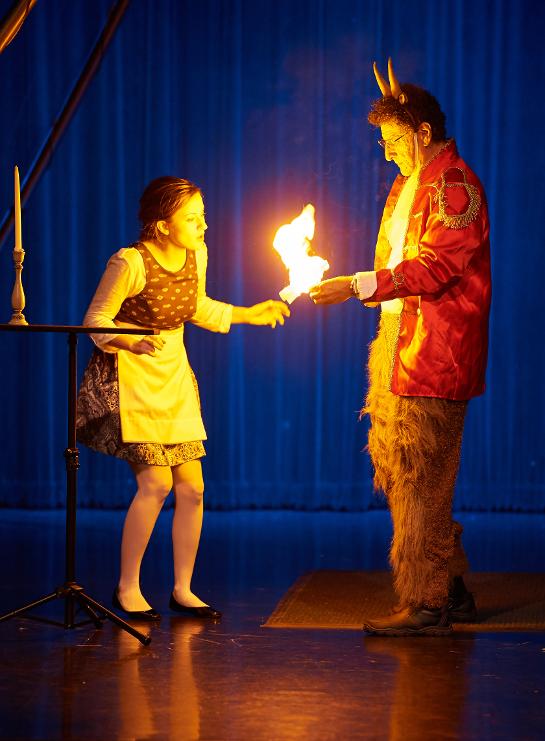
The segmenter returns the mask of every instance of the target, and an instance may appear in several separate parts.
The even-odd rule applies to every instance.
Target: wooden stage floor
[[[538,633],[457,634],[450,638],[388,639],[366,638],[357,631],[270,630],[260,627],[283,594],[302,573],[317,569],[384,569],[389,535],[388,515],[381,511],[359,514],[275,512],[207,513],[194,587],[201,596],[225,612],[224,620],[216,626],[178,617],[167,611],[171,574],[169,531],[171,511],[162,514],[145,561],[143,584],[151,603],[164,614],[162,622],[152,628],[152,644],[147,648],[109,623],[98,631],[91,624],[70,631],[29,620],[14,619],[0,624],[0,739],[223,739],[280,741],[284,739],[397,739],[425,741],[439,739],[543,739],[545,726],[545,635]],[[0,613],[7,611],[51,591],[64,580],[64,513],[0,510]],[[541,515],[465,514],[458,516],[465,527],[465,541],[475,571],[543,571],[545,567],[545,517]],[[77,577],[90,595],[108,605],[115,581],[122,512],[79,511]],[[62,620],[62,602],[47,606],[45,615]]]

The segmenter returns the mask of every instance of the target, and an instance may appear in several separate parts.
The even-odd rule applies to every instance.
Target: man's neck
[[[421,159],[420,166],[421,168],[425,167],[428,162],[436,156],[439,151],[443,148],[446,142],[444,141],[440,141],[436,142],[430,142],[429,147],[421,147],[420,151],[420,155]]]

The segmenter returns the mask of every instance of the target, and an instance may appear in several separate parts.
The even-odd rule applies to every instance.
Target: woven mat
[[[335,629],[360,629],[366,619],[387,614],[396,601],[389,572],[381,571],[370,572],[330,571],[323,570],[305,574],[289,589],[263,627],[274,628]],[[545,630],[545,573],[473,573],[465,577],[466,585],[474,594],[478,609],[478,622],[470,624],[456,624],[453,628],[457,631],[475,632]]]

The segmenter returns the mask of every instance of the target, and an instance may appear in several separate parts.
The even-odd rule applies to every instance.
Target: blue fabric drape
[[[400,79],[423,85],[440,99],[462,155],[481,177],[488,195],[492,224],[494,291],[487,395],[470,403],[456,503],[463,508],[543,510],[545,489],[543,347],[540,313],[545,240],[541,183],[544,167],[542,82],[545,76],[541,36],[545,15],[542,4],[523,0],[472,1],[390,0],[252,0],[133,0],[98,72],[48,168],[24,210],[26,317],[34,323],[79,323],[110,254],[137,237],[137,198],[149,179],[168,172],[190,178],[204,188],[208,217],[209,295],[241,305],[276,296],[287,276],[271,246],[275,230],[311,201],[317,207],[316,251],[331,262],[331,276],[370,268],[381,210],[396,168],[384,161],[365,115],[377,92],[370,63],[393,57]],[[358,509],[381,505],[372,493],[370,464],[364,451],[366,427],[357,417],[366,389],[365,361],[377,314],[352,302],[323,309],[303,297],[292,305],[292,319],[280,330],[236,326],[226,337],[189,327],[187,348],[199,381],[209,438],[204,466],[210,507],[276,507]],[[0,202],[5,210],[12,205],[12,168],[16,162],[24,176],[106,20],[111,1],[79,2],[38,3],[18,36],[0,58],[1,131]],[[2,336],[1,390],[3,414],[0,477],[0,504],[7,506],[59,506],[64,500],[66,340],[57,336]],[[126,464],[81,450],[79,503],[96,507],[126,506],[134,489]],[[10,237],[0,252],[0,320],[8,321],[13,277]],[[90,352],[90,342],[80,340],[80,373]]]

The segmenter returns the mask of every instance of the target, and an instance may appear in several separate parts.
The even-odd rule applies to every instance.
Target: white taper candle
[[[15,230],[15,250],[22,251],[22,235],[21,214],[20,191],[20,186],[19,171],[17,166],[15,166],[14,171],[14,208]]]

